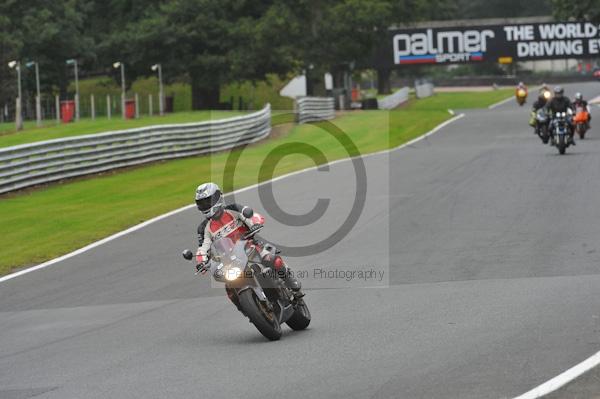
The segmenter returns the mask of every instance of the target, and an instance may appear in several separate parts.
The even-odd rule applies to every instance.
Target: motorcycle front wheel
[[[282,333],[281,327],[274,312],[270,309],[261,301],[257,297],[253,290],[249,289],[244,291],[239,295],[240,305],[246,315],[262,335],[272,341],[279,340]]]
[[[549,136],[548,129],[546,125],[542,125],[540,128],[540,137],[542,140],[543,144],[547,144],[549,140],[550,137]]]
[[[564,133],[563,135],[559,135],[558,140],[557,146],[560,154],[563,155],[565,154],[566,148],[566,139]]]
[[[309,310],[303,299],[299,299],[297,302],[294,314],[286,322],[287,325],[294,330],[302,330],[308,327],[310,323],[311,319],[311,315]]]

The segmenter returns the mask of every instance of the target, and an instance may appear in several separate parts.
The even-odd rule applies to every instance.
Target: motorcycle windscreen
[[[247,241],[245,240],[241,240],[241,239],[236,242],[231,254],[237,258],[239,263],[244,265],[245,266],[247,264],[248,258],[246,251],[246,245]]]
[[[248,260],[247,255],[245,250],[247,241],[239,239],[235,244],[229,237],[224,237],[213,242],[211,249],[211,255],[214,259],[227,264],[232,260],[236,260],[245,266]]]
[[[234,251],[235,245],[233,241],[229,237],[225,237],[214,241],[211,246],[211,256],[217,259],[225,258],[229,256],[230,253]]]

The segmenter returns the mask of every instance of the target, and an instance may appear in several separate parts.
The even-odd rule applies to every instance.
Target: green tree
[[[454,3],[452,8],[438,19],[467,19],[490,18],[510,18],[548,15],[552,12],[551,0],[459,0]],[[562,0],[570,7],[571,3]],[[435,1],[429,0],[430,3]]]
[[[19,56],[22,61],[35,61],[39,63],[42,87],[47,91],[55,86],[59,88],[61,95],[65,96],[69,81],[72,79],[72,69],[64,65],[67,59],[76,58],[83,66],[94,61],[93,41],[85,33],[85,18],[87,3],[80,0],[67,0],[52,2],[41,0],[22,0],[16,2],[11,10],[15,29],[20,32],[23,44]],[[34,88],[33,72],[25,74],[25,85],[31,92]]]
[[[19,58],[19,53],[22,47],[22,40],[20,34],[15,28],[11,21],[11,6],[15,1],[9,1],[0,4],[0,106],[11,102],[17,95],[15,71],[8,68],[7,63],[11,61]]]
[[[313,92],[324,72],[333,71],[335,80],[339,85],[342,75],[354,68],[371,67],[373,54],[384,43],[388,40],[388,30],[390,26],[430,19],[438,19],[447,17],[455,12],[454,2],[449,0],[373,0],[368,2],[359,0],[298,0],[293,2],[283,1],[288,10],[285,14],[289,22],[285,37],[295,45],[295,56],[307,74],[308,89],[309,94]],[[389,70],[378,70],[379,92],[389,92]]]
[[[286,26],[279,36],[294,45],[288,52],[296,61],[292,66],[295,71],[301,70],[306,73],[308,94],[314,94],[322,83],[322,75],[328,71],[333,72],[335,82],[339,85],[343,74],[368,59],[374,47],[384,36],[388,26],[393,22],[394,4],[397,2],[386,0],[373,0],[368,2],[357,0],[299,0],[277,2],[277,8],[280,14],[285,15]]]
[[[149,66],[157,62],[163,64],[166,78],[186,75],[192,87],[192,108],[197,109],[214,108],[219,106],[220,87],[224,84],[238,80],[264,79],[267,73],[286,73],[292,60],[283,48],[274,45],[271,34],[280,33],[273,25],[272,2],[261,0],[175,0],[167,2],[153,2],[121,29],[114,29],[100,40],[100,53],[113,55],[126,63],[129,81],[138,76],[151,74]],[[281,19],[278,24],[283,26]]]
[[[148,75],[150,65],[145,58],[162,50],[164,45],[169,45],[168,39],[164,43],[160,40],[162,32],[159,26],[150,26],[146,34],[142,28],[153,22],[153,18],[160,17],[159,7],[166,1],[156,0],[137,1],[133,0],[90,0],[86,17],[86,24],[88,28],[88,34],[92,39],[95,45],[96,60],[89,68],[95,72],[112,76],[120,86],[120,70],[112,68],[112,64],[117,61],[123,62],[125,66],[127,88],[130,88],[134,80],[139,76]]]
[[[553,12],[558,19],[563,19],[574,18],[579,21],[583,21],[600,22],[600,2],[597,0],[584,0],[576,2],[571,2],[552,0]]]

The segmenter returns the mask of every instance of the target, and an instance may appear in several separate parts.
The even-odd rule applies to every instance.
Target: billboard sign
[[[489,62],[498,62],[509,59],[517,61],[529,60],[600,57],[600,25],[588,22],[558,22],[554,23],[538,23],[439,28],[406,29],[390,30],[387,44],[377,57],[376,62],[377,67],[388,68],[419,64],[439,64]]]

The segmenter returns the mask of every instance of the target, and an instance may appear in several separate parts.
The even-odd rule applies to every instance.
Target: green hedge
[[[224,86],[221,90],[221,102],[233,103],[233,110],[260,109],[267,103],[271,103],[273,109],[291,110],[293,106],[292,99],[280,96],[279,91],[287,82],[271,74],[265,81],[236,83]],[[120,101],[121,89],[117,82],[111,77],[100,77],[96,78],[84,79],[79,82],[81,113],[82,117],[90,117],[90,96],[94,93],[95,99],[96,116],[106,116],[106,95],[111,96],[112,115],[120,114]],[[141,114],[148,114],[149,93],[153,95],[153,107],[154,113],[158,113],[158,82],[156,77],[149,77],[136,80],[127,93],[127,97],[133,99],[136,92],[139,97]],[[184,82],[171,83],[164,86],[165,97],[172,96],[174,100],[174,112],[192,111],[191,90],[190,84]],[[74,82],[68,89],[74,93]]]

